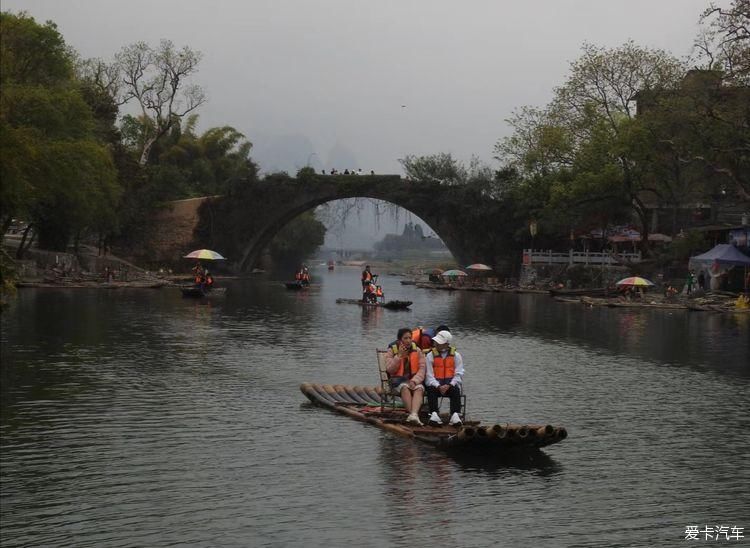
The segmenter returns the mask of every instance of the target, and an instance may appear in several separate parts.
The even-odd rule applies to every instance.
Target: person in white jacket
[[[439,332],[433,337],[434,349],[426,355],[426,376],[425,381],[430,415],[429,424],[441,425],[442,421],[438,414],[438,398],[447,396],[450,400],[450,425],[461,425],[462,421],[460,416],[461,406],[461,389],[464,372],[464,366],[461,354],[456,351],[456,347],[451,345],[453,338],[450,332],[444,330]]]

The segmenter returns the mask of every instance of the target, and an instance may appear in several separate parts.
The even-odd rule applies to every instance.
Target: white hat
[[[452,341],[452,336],[450,332],[444,330],[437,333],[432,339],[434,343],[439,345],[442,344],[450,344]]]

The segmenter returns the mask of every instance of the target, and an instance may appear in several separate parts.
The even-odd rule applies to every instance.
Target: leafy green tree
[[[573,63],[566,81],[555,90],[553,101],[543,109],[526,108],[516,112],[509,121],[515,132],[495,145],[496,155],[504,164],[515,168],[525,177],[549,187],[549,198],[544,208],[546,215],[561,224],[567,219],[570,228],[580,227],[601,216],[597,212],[608,211],[615,218],[621,218],[626,211],[630,212],[639,224],[642,234],[647,235],[649,226],[648,199],[656,191],[633,150],[632,128],[636,115],[638,98],[645,92],[675,90],[682,74],[681,63],[664,51],[639,47],[630,41],[619,48],[608,49],[586,44],[580,57]]]
[[[324,243],[325,233],[325,226],[316,219],[313,211],[309,211],[300,215],[284,227],[274,238],[271,242],[268,249],[271,256],[278,265],[284,268],[289,268],[293,267],[316,251]]]
[[[118,197],[114,168],[109,150],[97,138],[95,117],[83,97],[74,73],[74,58],[53,23],[39,24],[27,15],[3,12],[0,16],[0,65],[2,69],[0,80],[3,92],[0,96],[0,142],[3,151],[2,172],[2,207],[0,214],[4,228],[16,216],[26,217],[33,223],[39,235],[39,246],[64,250],[71,239],[87,230],[100,228],[101,219],[110,219],[114,214]]]
[[[438,153],[433,155],[422,156],[408,155],[399,160],[408,179],[424,182],[435,182],[446,185],[459,184],[465,183],[467,177],[466,168],[458,160],[454,159],[450,153]]]

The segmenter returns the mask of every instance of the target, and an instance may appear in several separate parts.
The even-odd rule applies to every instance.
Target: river
[[[750,317],[679,311],[593,308],[557,303],[545,296],[428,291],[400,285],[398,277],[380,276],[387,297],[414,300],[411,311],[402,312],[335,304],[335,297],[358,297],[359,272],[353,269],[315,270],[312,290],[290,293],[280,283],[264,279],[230,282],[226,298],[203,304],[182,298],[177,290],[22,290],[2,316],[0,525],[3,546],[436,546],[683,546],[686,526],[740,526],[750,538],[750,396]],[[491,422],[529,421],[566,426],[570,437],[528,462],[504,464],[478,459],[454,458],[308,404],[298,388],[303,381],[375,385],[378,380],[374,350],[392,341],[399,326],[448,324],[465,359],[468,416]]]

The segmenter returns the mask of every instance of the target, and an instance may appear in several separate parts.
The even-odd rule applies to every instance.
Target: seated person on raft
[[[460,417],[461,405],[461,386],[464,373],[464,368],[461,354],[457,352],[455,346],[451,346],[452,336],[448,330],[441,330],[433,337],[434,349],[426,355],[426,378],[425,382],[430,415],[428,424],[442,425],[442,421],[439,416],[438,398],[447,396],[450,400],[450,425],[459,425],[463,423]]]
[[[425,377],[425,356],[412,341],[412,331],[408,328],[400,328],[397,334],[397,339],[389,347],[389,354],[386,369],[392,390],[400,395],[408,414],[406,422],[422,426],[418,416],[422,403],[424,391],[423,381]]]
[[[431,352],[433,348],[433,336],[440,331],[450,331],[448,327],[444,325],[441,325],[435,329],[427,328],[421,326],[417,327],[412,330],[412,340],[425,354]]]

